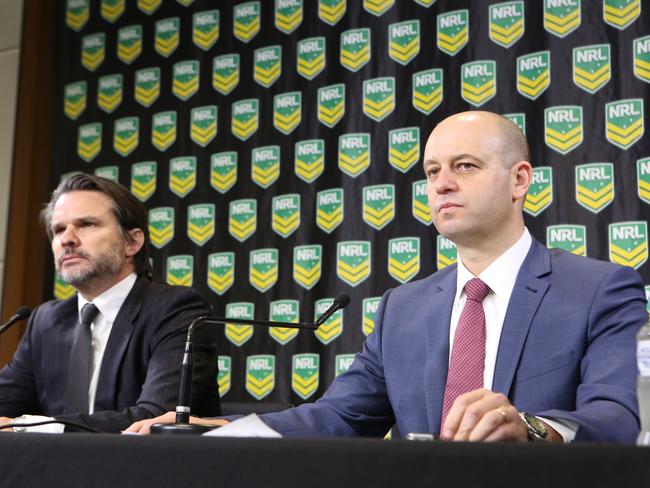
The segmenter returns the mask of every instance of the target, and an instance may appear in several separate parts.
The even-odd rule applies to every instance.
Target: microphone
[[[31,309],[28,307],[23,305],[5,322],[0,326],[0,335],[4,333],[8,329],[16,323],[29,317],[31,313]]]
[[[313,322],[301,322],[297,323],[276,321],[264,321],[249,319],[226,318],[213,316],[199,316],[191,322],[188,328],[186,343],[181,367],[178,404],[176,408],[176,424],[153,424],[150,429],[151,434],[200,434],[214,428],[213,426],[204,426],[190,423],[191,388],[193,376],[193,366],[191,338],[195,327],[203,324],[212,325],[232,323],[268,327],[280,327],[300,329],[316,330],[337,311],[346,307],[350,302],[350,297],[346,294],[340,294],[334,300],[331,306]]]

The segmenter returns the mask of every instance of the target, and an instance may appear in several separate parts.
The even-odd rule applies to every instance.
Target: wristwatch
[[[536,442],[548,442],[548,431],[543,422],[533,415],[525,412],[519,412],[519,416],[523,424],[527,431],[529,441]]]

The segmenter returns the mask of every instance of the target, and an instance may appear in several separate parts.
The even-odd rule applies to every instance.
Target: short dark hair
[[[40,217],[50,241],[53,237],[51,224],[53,209],[58,199],[64,194],[75,191],[92,191],[103,193],[111,200],[113,213],[122,231],[123,237],[128,240],[130,239],[128,231],[139,228],[144,234],[144,243],[141,249],[134,255],[133,260],[137,275],[151,275],[151,268],[149,260],[150,252],[150,242],[148,228],[148,213],[144,205],[131,194],[129,190],[120,184],[102,177],[81,173],[77,173],[63,180],[53,192],[50,201],[41,212]]]

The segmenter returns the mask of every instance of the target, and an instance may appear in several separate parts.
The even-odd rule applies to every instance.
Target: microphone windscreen
[[[343,293],[343,294],[338,295],[335,300],[335,303],[338,303],[340,309],[344,308],[350,303],[350,299],[349,295]]]
[[[23,304],[16,312],[17,320],[21,320],[25,319],[29,317],[31,313],[31,309]]]

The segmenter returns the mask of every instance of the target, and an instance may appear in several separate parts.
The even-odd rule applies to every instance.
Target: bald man
[[[568,442],[579,441],[634,443],[639,427],[636,397],[635,334],[647,319],[644,290],[640,277],[634,270],[556,250],[548,250],[524,227],[523,206],[533,173],[526,139],[517,126],[502,116],[487,112],[464,112],[445,119],[432,132],[425,147],[424,164],[432,220],[439,233],[457,244],[459,262],[421,280],[405,284],[385,293],[377,311],[375,328],[349,370],[337,378],[319,401],[261,417],[264,422],[286,436],[349,435],[383,436],[395,422],[401,433],[423,432],[436,434],[447,440]],[[146,431],[152,420],[133,424],[132,431]],[[172,420],[171,414],[155,420]]]

